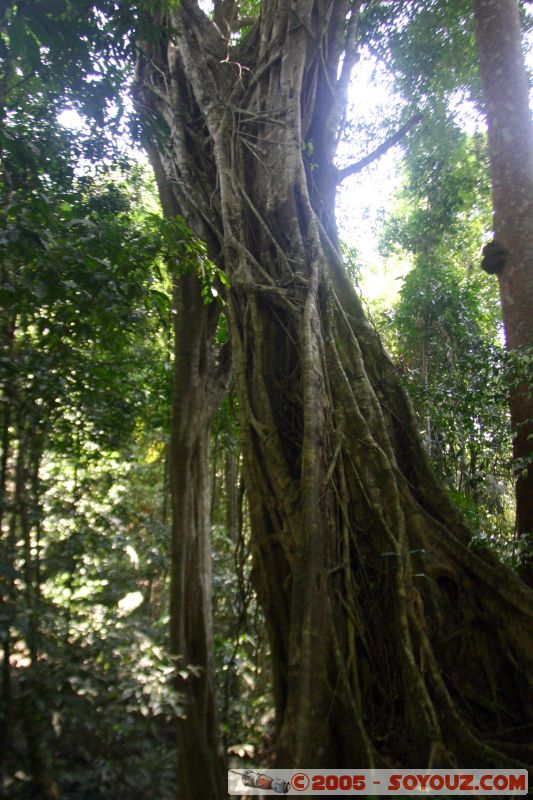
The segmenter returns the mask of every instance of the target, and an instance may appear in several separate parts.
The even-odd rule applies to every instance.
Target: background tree
[[[182,710],[166,684],[176,669],[167,652],[164,563],[168,556],[165,524],[160,515],[161,471],[158,459],[150,471],[150,449],[157,451],[168,436],[170,395],[165,329],[170,325],[168,297],[164,322],[161,318],[168,280],[158,256],[164,245],[161,221],[140,208],[154,193],[142,170],[126,159],[111,140],[86,126],[83,132],[72,134],[57,123],[61,106],[77,97],[93,64],[92,44],[99,36],[76,7],[42,5],[3,4],[0,27],[1,95],[0,134],[1,152],[0,399],[0,590],[3,602],[0,623],[2,647],[0,756],[2,791],[6,797],[106,797],[121,791],[157,790],[163,798],[174,783],[168,721]],[[109,84],[86,93],[87,110],[93,93],[100,115]],[[157,751],[157,770],[148,767]],[[73,31],[80,37],[77,51]]]
[[[493,270],[498,276],[507,345],[519,364],[519,376],[511,390],[510,405],[514,434],[513,449],[517,473],[516,492],[517,512],[516,526],[518,535],[531,535],[533,528],[533,400],[531,392],[531,349],[533,344],[531,320],[533,309],[533,133],[529,103],[529,90],[521,44],[519,7],[516,0],[506,0],[500,3],[493,0],[475,0],[474,5],[480,68],[488,127],[488,141],[491,172],[495,240],[501,247],[503,257]],[[484,260],[487,267],[490,258]]]
[[[381,253],[393,263],[412,260],[412,267],[404,279],[397,301],[376,306],[370,312],[407,384],[431,461],[477,533],[479,542],[497,542],[508,558],[523,557],[524,550],[516,540],[510,516],[515,495],[511,467],[511,434],[507,404],[507,384],[508,366],[501,340],[501,314],[498,294],[492,278],[479,269],[479,245],[491,223],[491,206],[484,133],[466,134],[450,118],[444,126],[417,129],[405,159],[404,185],[381,233]]]

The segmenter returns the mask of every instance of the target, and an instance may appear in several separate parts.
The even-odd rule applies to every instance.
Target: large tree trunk
[[[530,358],[533,339],[533,130],[529,105],[529,88],[522,50],[518,0],[474,0],[477,43],[488,127],[489,154],[491,173],[495,236],[507,252],[506,264],[498,273],[503,318],[508,349]],[[516,486],[516,527],[518,535],[533,534],[533,392],[530,385],[520,383],[511,389],[510,405],[513,430],[513,452],[518,474]]]
[[[232,281],[227,303],[243,437],[245,481],[249,495],[257,588],[269,626],[278,727],[277,758],[281,766],[450,765],[502,766],[524,763],[528,757],[526,675],[531,673],[530,593],[525,585],[492,559],[470,551],[468,530],[434,478],[420,442],[410,403],[344,272],[336,236],[334,209],[336,174],[333,159],[355,47],[359,3],[273,0],[263,2],[259,19],[239,46],[229,48],[222,20],[232,20],[228,3],[219,6],[217,28],[191,0],[183,0],[169,14],[170,41],[153,51],[142,75],[144,99],[166,120],[170,135],[159,141],[169,175],[184,191],[184,210],[200,216],[220,245],[220,256]],[[191,161],[196,153],[203,180],[190,180]],[[187,116],[186,136],[176,136],[177,122]]]

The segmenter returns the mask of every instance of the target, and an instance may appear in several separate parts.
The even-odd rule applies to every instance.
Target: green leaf
[[[9,31],[10,44],[13,54],[21,61],[24,71],[31,71],[36,69],[40,63],[40,52],[38,44],[26,21],[21,17],[17,16],[12,22]]]
[[[223,285],[229,288],[230,288],[231,284],[229,278],[225,272],[221,269],[217,269],[217,273],[218,277]]]

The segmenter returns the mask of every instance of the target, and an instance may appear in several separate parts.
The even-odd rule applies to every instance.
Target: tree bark
[[[183,192],[183,212],[200,218],[218,246],[219,258],[232,279],[227,304],[243,440],[244,468],[252,524],[255,582],[269,628],[277,725],[276,753],[279,766],[462,765],[496,766],[524,764],[531,752],[522,726],[531,723],[524,676],[531,673],[530,594],[526,586],[492,558],[469,550],[470,533],[435,479],[419,438],[410,403],[344,271],[334,221],[336,136],[344,111],[346,90],[354,58],[359,2],[264,0],[258,21],[239,45],[233,47],[192,0],[183,0],[168,13],[169,41],[152,50],[139,75],[143,102],[165,122],[167,133],[158,139],[168,175]]]
[[[503,318],[508,350],[526,356],[533,346],[533,133],[529,104],[528,82],[521,45],[519,10],[517,0],[474,0],[477,44],[488,128],[489,157],[491,173],[495,239],[507,250],[506,264],[498,273]],[[510,402],[511,420],[514,434],[513,452],[518,474],[516,485],[516,530],[519,535],[533,535],[533,393],[529,384],[521,383],[511,388]]]

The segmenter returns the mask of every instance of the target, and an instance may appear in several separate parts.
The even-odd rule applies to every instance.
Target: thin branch
[[[348,22],[346,33],[344,49],[344,58],[342,64],[341,73],[337,81],[336,92],[336,99],[333,105],[330,113],[331,121],[331,129],[337,130],[337,142],[338,142],[346,115],[346,104],[348,87],[352,75],[353,69],[360,57],[357,39],[359,27],[359,23],[361,0],[357,0],[352,5],[351,13]]]
[[[347,26],[344,59],[340,76],[337,83],[338,89],[342,95],[346,92],[353,68],[359,57],[357,42],[358,27],[360,12],[361,2],[355,2],[352,8],[350,17]]]
[[[414,126],[421,122],[423,118],[422,114],[417,114],[412,117],[397,131],[387,139],[373,151],[359,161],[337,170],[337,183],[341,182],[346,178],[352,175],[360,172],[367,166],[382,156],[392,147],[399,143]]]

